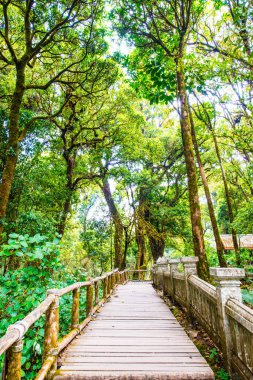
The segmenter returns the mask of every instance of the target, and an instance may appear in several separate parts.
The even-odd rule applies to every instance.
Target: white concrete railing
[[[196,265],[198,260],[196,257],[184,257],[180,259],[173,259],[169,260],[163,257],[159,259],[153,267],[153,282],[155,287],[163,291],[163,295],[171,297],[172,301],[180,304],[185,310],[190,318],[195,318],[209,335],[217,346],[223,353],[225,365],[232,379],[253,380],[253,310],[243,304],[240,286],[240,281],[245,275],[244,270],[239,268],[210,268],[210,273],[216,282],[216,287],[204,281],[197,276],[197,269]],[[178,271],[179,264],[183,265],[183,271]]]

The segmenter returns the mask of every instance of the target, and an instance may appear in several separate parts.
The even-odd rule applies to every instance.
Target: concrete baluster
[[[186,289],[186,293],[187,307],[186,305],[188,315],[191,319],[191,300],[189,286],[189,277],[192,275],[197,275],[197,267],[198,257],[192,256],[194,257],[185,257],[181,258],[181,263],[182,263],[184,267],[185,283]]]
[[[169,266],[171,282],[171,292],[170,296],[171,296],[173,302],[175,301],[174,292],[175,294],[174,287],[174,283],[173,274],[178,271],[178,266],[180,262],[180,259],[170,259],[169,262]]]
[[[157,267],[157,288],[163,291],[163,281],[164,283],[163,273],[168,270],[168,259],[165,257],[160,257],[157,261],[156,263]]]

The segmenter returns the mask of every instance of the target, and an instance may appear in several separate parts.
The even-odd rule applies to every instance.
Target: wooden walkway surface
[[[150,283],[144,282],[129,282],[125,285],[120,285],[111,299],[100,311],[94,321],[90,322],[86,329],[69,345],[62,358],[62,365],[58,374],[53,380],[96,379],[128,379],[191,380],[195,379],[202,380],[210,380],[214,379],[213,373],[205,360],[179,324],[167,306],[157,294]]]

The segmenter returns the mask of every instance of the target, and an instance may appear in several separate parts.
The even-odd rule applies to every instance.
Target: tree
[[[199,150],[198,143],[195,131],[195,126],[193,118],[192,112],[189,108],[189,114],[191,126],[191,130],[193,143],[195,151],[196,158],[198,163],[200,173],[206,197],[213,232],[217,250],[218,260],[219,258],[219,263],[221,267],[227,267],[226,261],[223,255],[224,251],[223,246],[220,235],[217,220],[215,214],[213,203],[205,171],[204,167]]]
[[[20,121],[21,108],[27,95],[26,101],[31,100],[31,94],[36,103],[36,93],[47,89],[53,85],[57,92],[57,85],[67,80],[67,74],[77,70],[81,71],[80,65],[94,48],[93,34],[95,30],[95,22],[101,10],[101,2],[93,3],[81,0],[72,0],[66,5],[64,1],[60,3],[53,1],[38,1],[30,0],[20,4],[13,0],[7,1],[2,0],[0,4],[0,15],[3,21],[0,32],[2,70],[11,83],[9,93],[5,94],[5,104],[8,111],[7,126],[7,137],[1,160],[3,164],[2,175],[2,180],[0,184],[0,234],[3,229],[3,224],[18,158],[19,146],[34,121],[33,118],[21,128]]]
[[[235,230],[233,226],[234,217],[233,210],[228,183],[225,170],[223,165],[220,151],[218,142],[214,128],[211,119],[210,115],[207,110],[205,104],[201,103],[202,114],[195,111],[195,113],[199,119],[203,121],[211,133],[212,136],[216,154],[220,168],[224,189],[228,212],[229,219],[231,227],[231,231],[233,242],[234,247],[237,260],[237,263],[240,267],[240,262],[239,247],[237,239],[237,235]]]
[[[199,258],[198,268],[200,277],[207,279],[209,276],[207,260],[205,252],[197,183],[197,178],[193,146],[187,101],[184,61],[187,45],[192,27],[197,21],[203,7],[203,2],[185,1],[180,0],[176,1],[154,2],[148,1],[144,3],[137,0],[124,2],[118,1],[119,7],[116,11],[120,21],[123,25],[121,29],[124,33],[128,33],[129,38],[138,46],[148,49],[149,58],[155,55],[158,62],[166,65],[165,61],[170,61],[167,65],[173,74],[176,87],[177,96],[180,106],[179,112],[185,160],[187,171],[189,195],[190,210],[192,225],[192,231],[195,255]]]

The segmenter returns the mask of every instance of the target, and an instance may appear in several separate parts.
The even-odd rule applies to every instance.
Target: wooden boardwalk
[[[144,282],[129,282],[125,285],[120,285],[111,299],[96,316],[95,320],[91,321],[82,334],[75,339],[68,347],[62,357],[62,366],[53,380],[96,379],[128,379],[191,380],[195,379],[204,380],[213,380],[214,376],[210,368],[195,346],[184,331],[166,305],[157,294],[150,283]]]

